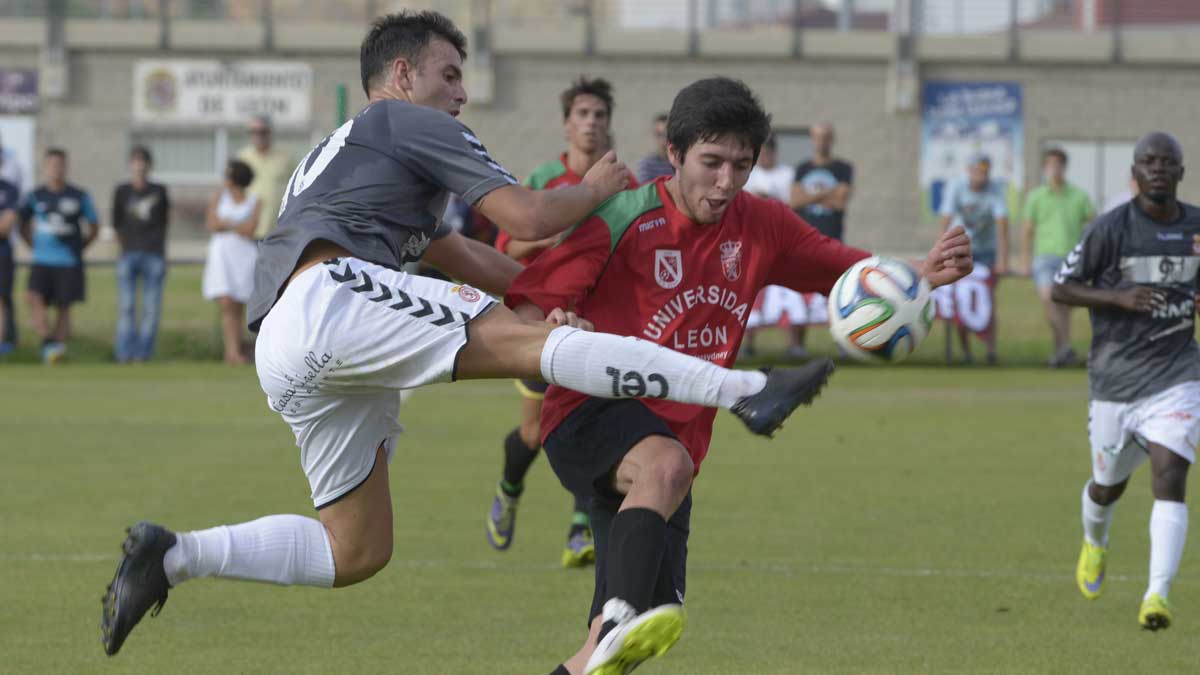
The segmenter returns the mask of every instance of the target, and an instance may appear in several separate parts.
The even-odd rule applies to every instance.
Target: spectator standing
[[[941,206],[941,225],[943,232],[955,225],[962,225],[971,241],[975,268],[986,267],[988,272],[989,293],[993,292],[996,278],[1008,273],[1008,233],[1009,217],[1004,186],[990,178],[991,159],[986,155],[976,154],[968,160],[968,176],[951,184]],[[996,363],[996,328],[994,304],[989,298],[990,316],[984,337],[989,365]],[[958,326],[959,339],[967,362],[972,361],[967,328],[960,322]]]
[[[254,178],[253,170],[241,160],[231,160],[226,170],[223,189],[211,198],[206,215],[206,227],[213,235],[209,243],[203,279],[203,296],[220,304],[225,363],[233,365],[247,364],[248,360],[242,342],[245,306],[249,300],[254,287],[254,270],[257,253],[255,230],[259,222],[263,202],[248,190]]]
[[[1065,174],[1068,159],[1064,150],[1053,148],[1044,153],[1042,160],[1045,182],[1030,192],[1024,205],[1021,256],[1021,273],[1032,276],[1053,334],[1054,352],[1048,363],[1052,368],[1073,364],[1078,358],[1070,344],[1070,307],[1055,302],[1050,298],[1054,280],[1066,257],[1079,241],[1085,225],[1095,217],[1095,208],[1086,192],[1066,181]]]
[[[788,166],[779,164],[776,139],[773,133],[767,139],[760,151],[758,160],[752,170],[743,190],[764,198],[789,203],[795,170]],[[740,356],[753,357],[756,353],[755,341],[760,328],[747,328],[740,351]],[[806,353],[802,345],[796,347],[796,329],[803,331],[803,327],[793,327],[790,334],[792,342],[786,350],[790,357],[802,357]]]
[[[67,182],[67,153],[59,148],[49,148],[44,157],[46,182],[26,195],[14,217],[20,221],[21,236],[32,249],[32,264],[28,285],[31,320],[42,342],[42,360],[49,364],[58,363],[66,354],[66,342],[70,333],[70,305],[85,300],[85,275],[83,251],[98,236],[99,222],[90,194]],[[48,326],[47,311],[50,306],[56,307],[57,313],[53,330]],[[9,229],[14,214],[10,212],[0,230]]]
[[[291,155],[273,146],[273,132],[270,119],[265,116],[256,116],[251,121],[248,128],[252,143],[238,152],[237,158],[246,164],[253,172],[254,180],[248,190],[263,205],[253,235],[256,240],[264,238],[275,226],[283,192],[296,164]]]
[[[115,353],[118,363],[147,361],[153,354],[161,311],[163,288],[166,270],[165,245],[169,214],[169,198],[165,186],[149,181],[149,173],[152,167],[152,155],[144,146],[135,146],[129,156],[131,180],[116,187],[112,202],[112,220],[122,252],[117,265],[118,297],[118,314]],[[139,282],[141,286],[141,321],[137,317],[137,293]]]
[[[805,220],[823,234],[839,241],[843,241],[845,212],[852,193],[854,172],[852,163],[832,156],[836,131],[831,123],[819,123],[810,128],[810,138],[813,148],[813,156],[796,167],[790,193],[790,206]],[[796,325],[792,330],[792,343],[788,350],[789,356],[800,359],[806,356],[806,327]]]
[[[652,127],[652,134],[655,147],[655,151],[639,160],[635,172],[637,181],[642,184],[650,182],[660,176],[670,176],[674,174],[674,169],[667,156],[667,113],[661,113],[655,116]]]
[[[12,297],[15,274],[15,266],[11,238],[15,216],[9,214],[15,212],[19,205],[19,186],[0,177],[0,355],[9,354],[16,346],[16,327],[14,307]],[[3,168],[3,156],[0,154],[0,169]]]

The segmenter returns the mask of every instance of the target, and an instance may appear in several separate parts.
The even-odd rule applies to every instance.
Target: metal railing
[[[769,30],[792,33],[797,45],[803,32],[814,31],[892,32],[910,16],[917,35],[932,36],[1009,35],[1012,57],[1019,58],[1020,35],[1045,31],[1086,34],[1109,33],[1117,39],[1122,31],[1200,30],[1200,0],[415,0],[164,0],[0,0],[0,22],[7,18],[42,18],[54,10],[67,20],[155,20],[167,23],[185,20],[274,23],[366,23],[378,15],[402,8],[435,8],[455,18],[471,17],[473,32],[519,30],[529,33],[584,32],[583,51],[590,53],[598,48],[595,34],[681,33],[690,35],[689,43],[694,50],[704,35]]]

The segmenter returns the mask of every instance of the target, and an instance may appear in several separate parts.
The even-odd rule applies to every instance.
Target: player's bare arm
[[[1096,288],[1079,282],[1066,281],[1054,285],[1051,294],[1052,299],[1055,303],[1081,307],[1118,309],[1138,313],[1149,313],[1162,306],[1165,301],[1165,294],[1160,290],[1146,286],[1133,286],[1117,289]]]
[[[629,171],[623,163],[618,161],[614,152],[610,151],[587,172],[581,185],[549,191],[535,191],[520,185],[507,186],[493,191],[480,200],[476,206],[489,219],[518,240],[540,240],[557,234],[583,220],[597,205],[629,186]]]
[[[514,239],[510,240],[507,244],[504,251],[506,255],[515,260],[521,260],[529,256],[554,245],[559,239],[558,234],[544,239],[533,241],[522,241]]]
[[[0,238],[4,238],[9,236],[16,221],[17,215],[15,211],[11,209],[7,209],[0,213]]]
[[[99,223],[94,221],[87,221],[87,233],[83,242],[83,247],[87,247],[95,241],[99,233],[100,227]]]
[[[495,295],[504,295],[522,268],[519,263],[489,246],[463,236],[459,233],[454,232],[432,242],[426,252],[423,259],[452,278]]]

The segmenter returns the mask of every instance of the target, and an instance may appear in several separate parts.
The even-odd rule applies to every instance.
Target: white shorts
[[[1148,456],[1149,443],[1161,445],[1194,464],[1195,449],[1200,439],[1200,380],[1180,384],[1158,393],[1132,402],[1091,401],[1089,407],[1089,436],[1093,467],[1093,479],[1095,483],[1106,486],[1118,484],[1127,479]]]
[[[362,484],[373,468],[377,448],[384,445],[390,461],[400,426],[397,419],[401,390],[453,380],[458,355],[468,342],[466,324],[492,307],[496,301],[476,289],[401,272],[353,258],[341,258],[313,266],[292,281],[262,323],[256,345],[256,368],[269,405],[293,428],[314,505],[321,509]]]

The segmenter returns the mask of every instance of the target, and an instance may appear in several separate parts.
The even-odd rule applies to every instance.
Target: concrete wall
[[[469,105],[463,118],[487,143],[494,156],[520,175],[563,149],[558,93],[580,73],[609,77],[617,91],[614,131],[619,154],[631,163],[649,149],[648,119],[668,107],[677,89],[698,78],[719,73],[744,79],[759,93],[780,127],[803,127],[820,120],[832,120],[840,131],[836,152],[856,164],[857,182],[846,229],[852,243],[895,252],[915,252],[933,236],[919,221],[920,201],[916,184],[919,152],[919,114],[891,114],[885,104],[890,63],[878,52],[850,57],[815,38],[808,40],[809,58],[794,61],[782,54],[782,40],[771,41],[768,50],[738,50],[734,41],[712,41],[713,55],[692,60],[677,55],[674,43],[652,54],[614,53],[589,59],[578,53],[528,53],[517,41],[496,40],[505,48],[494,55],[495,95],[491,104]],[[1013,64],[997,58],[983,61],[963,55],[967,47],[948,43],[932,46],[919,70],[924,78],[955,80],[1013,80],[1024,85],[1026,139],[1025,174],[1031,183],[1038,178],[1038,150],[1045,138],[1132,139],[1156,127],[1177,133],[1186,148],[1200,148],[1200,70],[1161,59],[1123,65],[1098,62],[1108,36],[1096,36],[1100,43],[1036,44],[1037,60]],[[191,48],[162,53],[150,47],[121,47],[87,34],[88,47],[69,50],[70,93],[64,100],[44,100],[38,122],[38,149],[60,144],[72,152],[73,179],[93,191],[106,213],[113,184],[122,176],[131,123],[132,70],[137,59],[211,57],[212,51]],[[333,126],[335,84],[347,84],[352,112],[362,105],[356,54],[348,33],[340,40],[302,51],[298,41],[280,40],[291,47],[269,57],[305,59],[314,69],[313,133],[324,133]],[[37,67],[39,50],[34,39],[0,43],[0,66]],[[263,58],[263,53],[223,44],[221,58]],[[181,200],[202,200],[209,188],[178,188]],[[1200,180],[1185,180],[1184,196],[1200,202]],[[0,26],[0,35],[19,32],[12,26]],[[878,42],[878,37],[860,36],[864,44]]]

